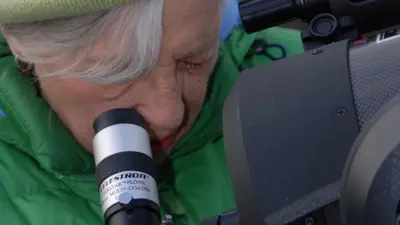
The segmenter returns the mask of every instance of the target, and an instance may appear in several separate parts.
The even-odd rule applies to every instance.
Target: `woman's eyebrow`
[[[191,49],[187,52],[184,55],[185,59],[186,58],[197,56],[204,53],[208,52],[217,42],[215,38],[206,38],[208,39],[207,41],[202,43],[202,44],[197,46],[197,47]]]

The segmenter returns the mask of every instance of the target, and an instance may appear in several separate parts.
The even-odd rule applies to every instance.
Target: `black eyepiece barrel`
[[[286,21],[296,17],[297,8],[302,6],[297,5],[293,0],[278,0],[274,1],[268,0],[262,1],[251,1],[240,4],[240,16],[246,32],[250,33],[258,31],[268,27],[276,25],[282,22],[282,21]]]
[[[322,6],[327,4],[328,0],[252,0],[250,1],[246,1],[240,4],[240,14],[243,25],[247,33],[251,33],[268,28],[273,26],[278,25],[296,18],[302,18],[303,16],[307,16],[307,12],[310,12]]]
[[[133,109],[121,108],[116,108],[118,109],[113,109],[105,112],[95,119],[93,126],[94,129],[96,134],[102,130],[103,129],[116,124],[133,124],[138,126],[142,126],[144,125],[144,121],[143,117],[134,110]]]

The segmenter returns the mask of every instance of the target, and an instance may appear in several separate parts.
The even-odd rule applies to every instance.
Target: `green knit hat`
[[[42,20],[53,19],[67,16],[71,16],[89,13],[99,11],[126,4],[131,3],[136,0],[0,0],[0,24],[5,24],[37,21]]]

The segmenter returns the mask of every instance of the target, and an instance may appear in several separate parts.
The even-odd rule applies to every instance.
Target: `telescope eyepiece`
[[[161,223],[160,212],[155,165],[152,159],[152,155],[149,135],[143,127],[145,123],[144,118],[137,112],[133,109],[113,109],[103,113],[93,122],[93,127],[96,133],[93,142],[94,155],[96,166],[96,173],[103,214],[106,225],[158,225]]]

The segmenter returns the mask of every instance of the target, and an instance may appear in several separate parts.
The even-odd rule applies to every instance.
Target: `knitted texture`
[[[125,4],[131,3],[136,0],[0,0],[0,24],[5,24],[36,21],[76,15],[99,11]]]

